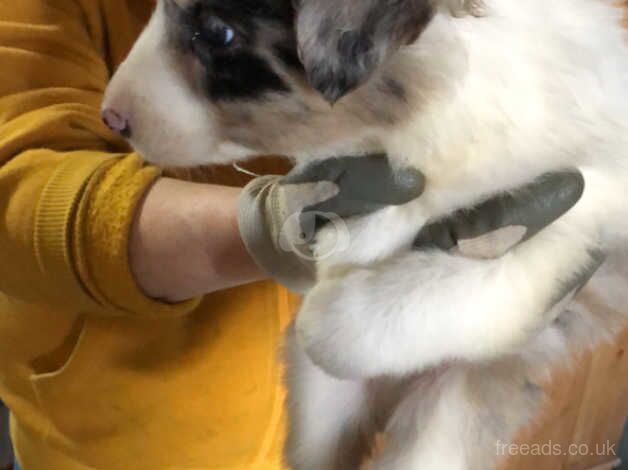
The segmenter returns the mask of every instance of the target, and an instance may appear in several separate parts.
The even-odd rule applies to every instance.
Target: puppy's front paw
[[[427,212],[418,199],[406,205],[388,207],[366,216],[347,219],[338,219],[328,214],[330,223],[316,233],[316,240],[313,248],[318,265],[319,274],[325,278],[336,277],[340,274],[344,274],[347,268],[366,267],[395,255],[399,251],[409,249],[417,234],[417,227],[421,227],[427,219]]]
[[[314,287],[306,297],[296,320],[296,331],[299,342],[314,363],[331,375],[339,378],[350,379],[362,378],[378,375],[377,362],[373,356],[377,345],[377,339],[374,335],[373,320],[378,313],[377,308],[371,301],[372,286],[369,286],[369,278],[373,273],[366,270],[357,270],[340,279],[326,280]]]

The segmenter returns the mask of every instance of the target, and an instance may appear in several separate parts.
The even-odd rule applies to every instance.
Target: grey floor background
[[[619,458],[621,458],[623,463],[619,468],[619,470],[628,470],[628,420],[624,430],[624,435],[620,444],[619,451]]]
[[[0,402],[0,468],[5,468],[12,463],[13,459],[9,437],[8,410]]]

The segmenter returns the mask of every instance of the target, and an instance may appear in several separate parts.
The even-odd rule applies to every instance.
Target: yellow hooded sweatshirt
[[[282,434],[282,393],[276,350],[295,300],[273,283],[260,283],[223,292],[178,305],[161,304],[142,295],[130,273],[127,256],[128,231],[137,203],[161,170],[145,164],[103,126],[99,117],[101,97],[112,72],[125,56],[151,12],[152,0],[0,0],[0,396],[12,410],[12,435],[22,470],[124,470],[279,469]],[[233,182],[233,175],[218,170],[215,182]]]

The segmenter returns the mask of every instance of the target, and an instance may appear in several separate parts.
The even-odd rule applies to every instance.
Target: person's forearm
[[[130,256],[131,268],[139,286],[148,296],[172,302],[180,301],[219,290],[263,279],[263,275],[249,255],[242,242],[238,228],[236,213],[241,189],[223,186],[197,184],[163,177],[149,190],[137,213],[130,240]]]

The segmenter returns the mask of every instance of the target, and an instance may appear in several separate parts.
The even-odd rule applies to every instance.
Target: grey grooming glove
[[[441,220],[426,226],[421,230],[414,242],[415,249],[441,249],[470,258],[491,259],[500,257],[519,244],[529,239],[563,215],[579,201],[584,191],[585,183],[581,173],[572,170],[560,172],[547,173],[531,183],[510,193],[503,193],[472,208],[458,211]],[[605,260],[604,253],[592,252],[590,265],[572,276],[556,294],[553,302],[557,304],[571,293],[576,292],[589,280]]]
[[[512,192],[500,194],[469,209],[460,210],[441,220],[426,226],[419,233],[414,244],[416,248],[436,247],[443,250],[452,250],[467,257],[492,259],[501,256],[518,244],[530,238],[564,214],[578,202],[584,192],[584,179],[580,173],[575,171],[565,171],[545,174],[535,181]]]
[[[315,261],[310,249],[316,230],[330,219],[364,215],[387,206],[404,204],[420,196],[424,189],[424,176],[418,171],[411,168],[394,171],[390,166],[386,157],[382,155],[333,158],[297,167],[285,177],[275,176],[258,177],[246,186],[240,199],[238,219],[242,238],[247,249],[260,268],[270,276],[290,289],[300,293],[308,290],[315,281]]]
[[[247,185],[241,198],[238,218],[242,237],[250,254],[267,274],[294,291],[304,292],[315,283],[315,260],[310,250],[310,245],[317,230],[325,223],[334,219],[365,215],[387,206],[404,204],[420,196],[425,188],[424,176],[414,168],[394,172],[384,155],[373,156],[333,158],[298,167],[285,177],[269,176],[257,178]],[[461,210],[420,230],[414,244],[415,249],[441,249],[467,257],[485,259],[498,258],[520,243],[524,242],[564,214],[578,202],[584,190],[584,179],[578,171],[547,173],[537,180],[512,192],[500,194],[470,209]],[[565,287],[565,294],[583,284],[601,264],[602,257],[595,257],[599,260]]]

